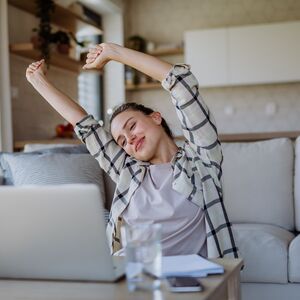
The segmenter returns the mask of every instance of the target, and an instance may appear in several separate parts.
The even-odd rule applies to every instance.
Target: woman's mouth
[[[144,137],[140,139],[139,139],[136,144],[135,146],[135,150],[136,152],[140,150],[143,145],[145,137],[144,139]]]

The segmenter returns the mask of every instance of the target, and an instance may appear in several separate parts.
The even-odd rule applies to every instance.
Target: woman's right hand
[[[28,81],[32,84],[39,78],[41,77],[45,77],[46,72],[46,68],[44,59],[42,59],[42,60],[34,62],[28,66],[28,67],[26,70],[26,77]]]

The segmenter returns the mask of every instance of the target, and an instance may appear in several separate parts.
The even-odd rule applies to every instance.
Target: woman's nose
[[[127,143],[129,144],[133,144],[135,139],[135,135],[131,134],[130,133],[127,137]]]

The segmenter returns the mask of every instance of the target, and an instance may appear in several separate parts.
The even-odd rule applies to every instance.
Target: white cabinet
[[[237,27],[231,27],[220,29],[214,29],[191,31],[185,33],[185,61],[192,66],[192,70],[197,77],[201,86],[220,86],[250,84],[257,84],[300,81],[300,22],[287,22],[285,23],[275,23],[260,25],[256,25]]]
[[[227,29],[216,29],[212,30],[204,30],[185,32],[185,47],[184,51],[185,57],[185,62],[191,65],[193,73],[195,74],[201,86],[218,86],[223,85],[229,80],[228,75],[228,56],[227,33]]]

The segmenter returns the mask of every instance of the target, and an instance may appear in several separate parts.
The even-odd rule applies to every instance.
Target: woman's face
[[[146,161],[151,161],[155,156],[157,148],[164,131],[161,125],[162,119],[160,113],[154,111],[151,115],[146,115],[139,111],[127,110],[115,116],[111,124],[111,132],[114,139],[120,147],[124,149],[127,154],[134,157],[139,160]]]

